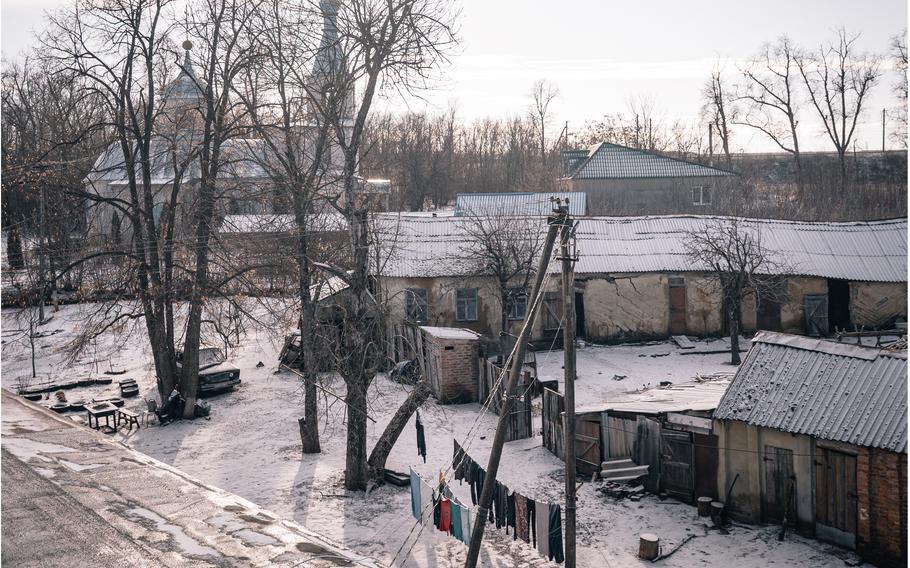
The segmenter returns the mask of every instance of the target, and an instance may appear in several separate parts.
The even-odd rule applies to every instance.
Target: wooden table
[[[116,415],[118,408],[113,404],[109,402],[102,402],[98,403],[87,404],[85,408],[86,408],[88,415],[88,423],[89,427],[98,430],[100,429],[99,419],[103,417],[105,420],[105,425],[111,428],[110,421],[111,416],[115,418],[115,425],[116,423]],[[94,417],[94,427],[92,424]]]

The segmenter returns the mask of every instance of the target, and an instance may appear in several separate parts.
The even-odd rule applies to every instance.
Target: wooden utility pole
[[[505,388],[506,400],[501,409],[478,506],[478,511],[472,531],[470,544],[464,568],[476,568],[485,527],[491,504],[493,490],[499,465],[512,403],[511,395],[522,368],[527,341],[532,329],[537,310],[541,303],[536,300],[542,292],[541,286],[548,268],[556,238],[564,223],[565,211],[558,210],[548,218],[549,228],[540,258],[531,295],[531,303],[526,320],[517,340]]]
[[[568,199],[566,205],[562,208],[564,223],[562,229],[560,258],[562,265],[562,285],[565,326],[563,334],[564,340],[565,424],[565,464],[566,468],[565,509],[566,528],[565,533],[565,568],[576,568],[576,447],[575,401],[576,355],[575,346],[576,324],[574,280],[574,264],[576,260],[573,249],[575,224],[568,214]]]
[[[882,152],[884,153],[886,150],[886,109],[882,108]]]
[[[47,231],[45,207],[46,196],[44,180],[40,180],[41,184],[40,193],[40,202],[39,206],[40,212],[40,224],[41,244],[39,254],[39,322],[43,323],[45,320],[45,314],[44,310],[45,296],[47,286],[45,270],[45,255],[47,252]]]

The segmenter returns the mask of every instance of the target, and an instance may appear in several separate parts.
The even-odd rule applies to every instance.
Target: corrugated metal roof
[[[581,413],[611,411],[653,415],[671,412],[704,411],[710,411],[715,409],[731,384],[729,380],[714,380],[712,381],[679,383],[665,387],[657,387],[635,394],[627,401],[611,403],[603,403],[579,406],[576,412]]]
[[[274,233],[291,232],[296,230],[296,222],[294,216],[289,214],[238,214],[225,216],[218,230],[221,234]],[[311,215],[308,222],[310,231],[339,231],[347,228],[347,222],[342,214],[332,211]]]
[[[907,221],[903,219],[886,221],[842,223],[819,223],[767,220],[743,219],[741,227],[756,233],[767,250],[776,253],[778,264],[788,267],[788,274],[862,281],[907,282]],[[730,218],[698,216],[653,216],[649,217],[593,217],[580,219],[577,231],[579,259],[575,274],[666,272],[703,271],[687,256],[684,244],[688,234]],[[463,217],[433,218],[385,215],[379,217],[385,247],[394,248],[382,272],[389,276],[411,277],[456,276],[469,273],[463,263],[469,250],[475,246]],[[546,221],[541,217],[538,222],[540,232],[546,231]],[[559,271],[559,264],[553,261],[551,271]]]
[[[871,348],[866,348],[777,333],[762,332],[753,339],[753,345],[714,414],[717,419],[743,421],[753,425],[811,436],[822,439],[907,453],[907,355]]]
[[[574,172],[568,176],[572,179],[620,179],[643,178],[692,177],[727,177],[737,175],[733,172],[669,157],[641,150],[604,142],[590,151],[586,160],[578,166],[573,162]],[[569,158],[577,161],[577,156],[573,155]]]
[[[583,216],[587,215],[586,194],[582,192],[557,192],[543,193],[521,192],[503,192],[501,193],[458,193],[456,197],[455,216],[476,215],[518,215],[549,216],[553,211],[552,198],[568,200],[570,214],[577,216]]]

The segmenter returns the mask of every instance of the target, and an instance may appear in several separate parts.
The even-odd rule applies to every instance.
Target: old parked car
[[[199,378],[197,394],[201,396],[226,391],[241,383],[239,369],[227,363],[223,353],[218,348],[199,348]],[[183,351],[177,351],[177,363],[178,371],[182,369]]]

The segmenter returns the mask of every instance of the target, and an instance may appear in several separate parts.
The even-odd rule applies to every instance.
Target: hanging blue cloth
[[[461,507],[459,503],[454,500],[450,502],[451,516],[451,526],[452,534],[457,540],[463,541],[463,533],[461,519],[462,521],[462,516]]]
[[[420,485],[421,485],[419,476],[410,468],[410,481],[411,501],[412,515],[419,521],[421,518],[421,494]]]

